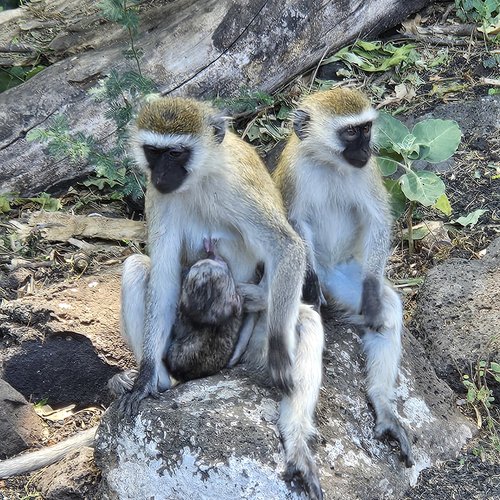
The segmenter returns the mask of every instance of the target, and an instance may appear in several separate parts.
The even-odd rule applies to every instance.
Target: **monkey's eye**
[[[356,128],[354,127],[349,127],[346,129],[346,133],[348,137],[355,137],[357,134],[358,133]]]
[[[158,148],[154,146],[148,145],[144,145],[143,148],[145,152],[153,155],[160,155],[165,151],[162,149]]]
[[[173,158],[177,158],[179,157],[183,154],[185,150],[183,149],[168,149],[167,152],[169,156]]]
[[[363,126],[362,130],[364,135],[369,135],[371,131],[372,124],[371,123],[367,123]]]

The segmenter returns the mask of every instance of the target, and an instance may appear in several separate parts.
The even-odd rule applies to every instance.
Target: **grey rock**
[[[23,396],[4,380],[0,379],[0,459],[4,459],[13,455],[17,454],[31,446],[41,438],[43,429],[40,418]]]
[[[99,475],[97,470],[93,464],[93,449],[88,447],[84,447],[70,454],[58,463],[47,467],[43,472],[43,474],[35,476],[34,483],[42,494],[45,500],[90,500],[97,499],[96,491]]]
[[[285,482],[283,450],[276,425],[279,399],[274,391],[264,387],[245,375],[244,369],[238,368],[209,378],[180,385],[164,394],[157,400],[146,399],[138,416],[132,421],[122,420],[113,405],[102,420],[96,441],[95,459],[102,472],[100,496],[105,499],[166,498],[170,499],[287,499],[306,498],[298,482]],[[411,485],[416,484],[420,472],[437,461],[454,457],[474,431],[472,425],[457,411],[452,390],[437,378],[420,345],[408,332],[405,336],[403,360],[398,388],[397,411],[413,438],[416,464],[409,470],[404,467],[392,442],[375,440],[373,436],[374,418],[366,400],[360,339],[357,333],[329,316],[326,321],[325,373],[317,415],[319,434],[316,447],[321,479],[326,498],[356,499],[361,498],[398,498]]]
[[[500,238],[497,238],[487,249],[485,256],[480,260],[469,261],[462,259],[450,259],[429,271],[419,294],[415,326],[426,347],[427,354],[439,376],[443,378],[457,390],[462,390],[460,373],[468,373],[480,359],[499,359],[500,351]]]

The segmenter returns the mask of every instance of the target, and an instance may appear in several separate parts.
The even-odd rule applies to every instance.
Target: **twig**
[[[487,85],[495,86],[496,87],[500,87],[500,79],[484,78],[480,78],[480,83]]]
[[[409,33],[402,33],[402,34],[390,36],[385,40],[395,41],[414,40],[428,43],[436,45],[453,46],[465,46],[469,43],[465,40],[459,39],[444,38],[432,36],[422,35],[417,35]]]
[[[328,46],[325,50],[316,67],[313,74],[312,73],[311,82],[309,87],[309,91],[310,93],[314,84],[315,79],[320,66],[326,55],[329,49]]]
[[[37,51],[34,48],[15,45],[10,45],[8,46],[0,46],[0,53],[32,53]]]

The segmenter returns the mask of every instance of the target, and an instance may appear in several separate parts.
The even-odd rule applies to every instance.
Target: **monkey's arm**
[[[303,240],[306,246],[306,271],[302,291],[302,301],[307,304],[311,304],[319,312],[321,305],[325,305],[326,303],[316,271],[316,260],[313,239],[313,232],[309,224],[295,217],[290,219],[291,225]]]
[[[237,286],[237,291],[241,296],[243,300],[243,310],[246,312],[259,312],[267,310],[267,292],[262,285],[259,285],[251,283],[239,283]]]
[[[375,211],[375,215],[366,221],[363,233],[363,280],[361,306],[361,312],[367,326],[375,330],[379,330],[383,325],[383,310],[382,295],[385,266],[389,253],[390,231],[390,219],[386,206],[382,205],[371,208]]]
[[[298,318],[301,291],[306,265],[306,258],[304,245],[302,240],[293,230],[284,217],[273,209],[273,213],[267,212],[261,214],[253,220],[253,226],[247,229],[247,238],[259,233],[260,258],[264,263],[264,271],[263,284],[268,288],[268,364],[271,381],[285,394],[290,394],[293,389],[293,376],[292,369],[296,338],[295,329]],[[263,210],[259,205],[254,209]]]
[[[146,302],[143,349],[138,375],[131,392],[124,395],[120,403],[121,410],[126,414],[131,415],[137,412],[140,402],[149,395],[155,395],[160,391],[168,389],[171,385],[169,374],[163,362],[164,355],[170,344],[171,330],[175,320],[177,301],[180,293],[181,277],[181,265],[180,261],[181,239],[180,234],[166,231],[162,227],[159,231],[154,226],[148,231],[152,236],[149,240],[149,246],[151,262],[151,270],[146,295]],[[164,227],[176,227],[168,220],[163,220]]]

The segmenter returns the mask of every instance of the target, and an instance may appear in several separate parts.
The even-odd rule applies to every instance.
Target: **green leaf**
[[[491,362],[490,365],[490,369],[495,373],[496,373],[500,374],[500,364],[496,362]]]
[[[419,158],[431,163],[439,163],[451,157],[456,152],[461,139],[461,131],[457,123],[452,120],[430,119],[417,123],[413,128],[412,133],[415,137],[415,143],[422,146]]]
[[[398,181],[390,179],[384,179],[384,184],[390,196],[391,210],[392,214],[395,219],[399,218],[404,212],[406,207],[406,198],[404,194]]]
[[[473,403],[474,402],[476,398],[477,392],[476,388],[471,385],[472,386],[469,386],[466,398],[469,403]]]
[[[383,176],[389,176],[393,174],[397,171],[398,165],[398,161],[392,159],[387,157],[377,157],[377,163]]]
[[[62,202],[57,198],[53,198],[47,193],[40,193],[39,197],[28,198],[29,201],[40,204],[42,209],[49,211],[56,211],[62,208]]]
[[[362,40],[358,40],[355,45],[367,51],[372,51],[380,49],[381,45],[380,42],[376,43],[364,41]]]
[[[0,195],[0,213],[5,213],[9,211],[11,209],[9,201],[7,197]]]
[[[472,212],[466,216],[459,217],[455,222],[465,227],[471,225],[469,226],[474,226],[478,222],[480,217],[485,213],[489,210],[487,210],[479,209]]]
[[[401,122],[393,117],[389,113],[381,112],[375,122],[374,141],[377,146],[381,149],[395,150],[394,146],[400,145],[409,134],[408,128]]]
[[[440,196],[445,193],[445,186],[443,182],[435,173],[426,171],[409,171],[400,177],[399,181],[403,192],[409,200],[418,202],[425,206],[431,206],[435,204]]]
[[[444,214],[448,216],[451,215],[452,209],[451,210],[451,205],[448,198],[447,198],[446,194],[443,193],[438,199],[434,205],[434,208],[440,211]]]

